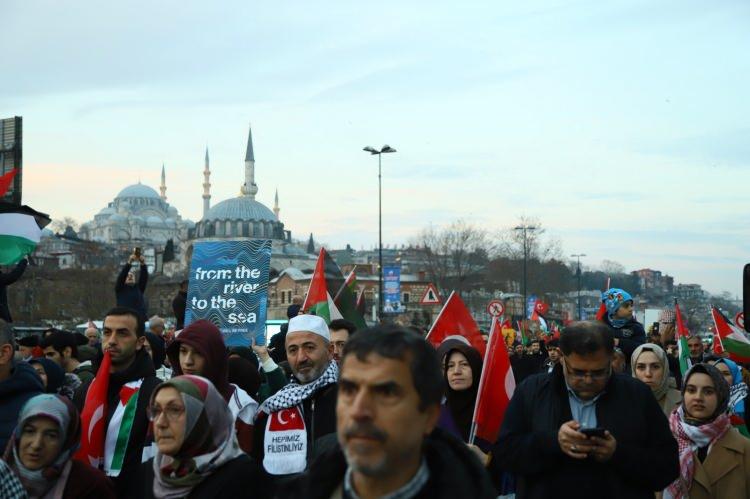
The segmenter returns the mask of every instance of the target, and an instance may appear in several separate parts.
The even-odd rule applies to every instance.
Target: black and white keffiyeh
[[[300,384],[295,378],[287,385],[275,394],[264,401],[260,406],[256,416],[256,420],[260,413],[270,414],[280,410],[297,406],[321,389],[327,386],[338,382],[339,370],[337,363],[332,360],[321,376],[314,381],[306,384]]]

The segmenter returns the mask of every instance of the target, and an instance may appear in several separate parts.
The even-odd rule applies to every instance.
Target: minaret
[[[275,196],[274,206],[273,211],[278,222],[279,218],[279,212],[280,212],[278,196],[278,189],[276,189]]]
[[[204,175],[203,192],[202,199],[203,197],[203,217],[205,217],[210,208],[210,197],[211,199],[210,190],[210,179],[209,158],[208,148],[206,148],[205,161],[205,168],[203,174]]]
[[[165,176],[165,167],[163,162],[162,168],[161,175],[160,196],[161,200],[166,202],[166,189],[167,191]]]
[[[252,132],[250,127],[248,138],[245,164],[245,181],[241,189],[241,194],[244,196],[248,196],[254,200],[258,190],[256,183],[255,185],[254,174],[255,164],[252,140]]]

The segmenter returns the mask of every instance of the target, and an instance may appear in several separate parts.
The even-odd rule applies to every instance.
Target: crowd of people
[[[220,330],[210,321],[198,320],[183,328],[186,286],[184,282],[174,302],[178,329],[172,329],[159,317],[148,318],[144,292],[149,274],[143,259],[133,255],[117,277],[115,306],[106,313],[100,331],[92,321],[84,334],[50,328],[42,337],[16,339],[9,314],[0,323],[0,497],[61,498],[211,498],[215,497],[406,498],[576,497],[581,498],[750,498],[750,442],[744,414],[748,395],[744,368],[726,357],[708,356],[699,337],[689,339],[693,367],[683,375],[679,369],[667,316],[658,334],[649,334],[633,317],[633,298],[623,290],[609,290],[602,295],[607,314],[602,320],[571,322],[559,334],[506,345],[516,385],[496,441],[474,438],[472,427],[485,353],[455,335],[434,349],[417,329],[383,324],[362,330],[342,319],[327,322],[321,317],[302,313],[298,303],[288,310],[289,322],[266,346],[226,347]],[[100,460],[91,457],[91,433],[98,423],[104,426]],[[101,389],[105,400],[98,406],[93,393]]]

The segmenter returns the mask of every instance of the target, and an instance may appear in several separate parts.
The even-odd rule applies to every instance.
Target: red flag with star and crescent
[[[104,453],[106,429],[107,399],[111,362],[110,352],[105,351],[102,362],[95,377],[92,381],[87,392],[85,403],[81,416],[81,433],[80,447],[73,458],[99,469],[104,459]]]

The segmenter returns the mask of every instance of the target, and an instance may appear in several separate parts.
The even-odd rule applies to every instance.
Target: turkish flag
[[[301,412],[297,406],[290,408],[282,409],[271,414],[271,420],[269,428],[270,431],[305,430],[304,421]]]
[[[436,348],[448,337],[453,336],[464,336],[469,342],[480,354],[484,358],[486,345],[477,325],[466,306],[457,293],[453,291],[447,300],[436,320],[427,335],[425,339]]]
[[[105,437],[106,431],[107,395],[110,373],[111,359],[109,351],[105,351],[102,362],[95,377],[89,386],[81,417],[81,431],[80,447],[76,453],[74,458],[96,468],[100,468],[104,458]]]
[[[516,386],[507,350],[504,345],[499,322],[494,317],[490,333],[489,341],[483,364],[475,406],[473,421],[475,425],[475,435],[490,443],[495,443],[499,433],[505,413]]]

